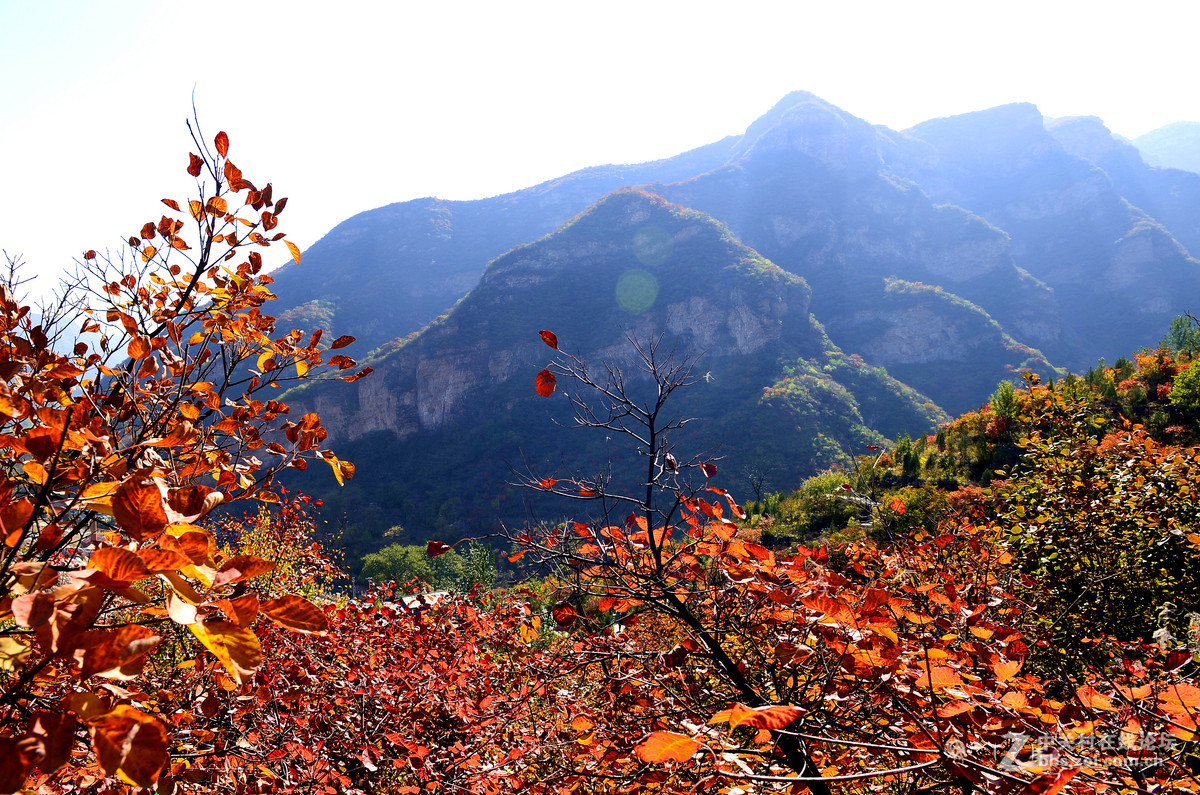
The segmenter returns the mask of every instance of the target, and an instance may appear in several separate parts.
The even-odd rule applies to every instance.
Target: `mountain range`
[[[678,356],[696,357],[705,378],[687,392],[678,409],[699,419],[678,442],[723,458],[729,488],[739,488],[745,472],[765,472],[776,489],[901,433],[925,433],[948,415],[979,406],[999,382],[1029,368],[1051,376],[1156,343],[1200,285],[1200,174],[1149,165],[1135,146],[1111,133],[1094,117],[1045,120],[1033,105],[1019,104],[925,122],[903,132],[874,126],[808,93],[795,92],[737,135],[659,162],[591,168],[514,193],[475,201],[418,200],[381,207],[346,220],[304,253],[301,263],[275,272],[280,325],[354,335],[376,373],[352,385],[320,383],[288,396],[299,408],[319,410],[341,455],[359,463],[360,477],[336,493],[305,479],[304,488],[321,492],[331,513],[351,514],[351,547],[370,548],[378,530],[400,524],[416,537],[450,537],[552,514],[556,508],[508,486],[514,468],[551,473],[569,464],[593,470],[614,460],[613,478],[628,477],[609,441],[556,426],[570,423],[565,400],[535,396],[532,379],[548,358],[536,332],[552,328],[566,349],[588,360],[632,364],[626,338],[664,338]]]

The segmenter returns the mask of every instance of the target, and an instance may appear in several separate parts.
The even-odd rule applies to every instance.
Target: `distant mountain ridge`
[[[1136,138],[1133,144],[1138,148],[1146,162],[1152,166],[1185,170],[1195,173],[1200,173],[1200,122],[1188,121],[1180,121],[1157,129]]]
[[[355,334],[377,372],[351,387],[315,386],[294,397],[300,405],[321,411],[335,444],[351,445],[346,456],[385,474],[349,487],[333,501],[381,505],[378,521],[447,528],[496,520],[510,496],[494,463],[554,449],[528,382],[538,358],[537,330],[557,322],[580,354],[620,357],[623,333],[666,333],[705,353],[705,369],[716,379],[701,404],[709,431],[693,441],[725,448],[740,467],[768,459],[780,478],[794,478],[832,462],[868,439],[927,431],[936,417],[977,407],[1000,381],[1029,368],[1051,375],[1156,342],[1200,287],[1200,265],[1189,252],[1200,246],[1200,175],[1148,166],[1136,150],[1091,117],[1045,121],[1033,105],[1019,104],[925,122],[903,133],[870,124],[806,92],[791,93],[739,135],[651,164],[589,168],[515,193],[474,201],[414,200],[362,213],[342,223],[304,254],[301,264],[276,272],[281,325]],[[482,496],[465,497],[458,485],[445,491],[428,477],[433,470],[476,484]],[[396,445],[423,451],[420,468],[407,469],[385,452]],[[744,333],[767,343],[741,351]],[[397,482],[421,483],[422,500]],[[593,462],[604,453],[590,447],[583,458]],[[631,227],[629,214],[651,219]]]

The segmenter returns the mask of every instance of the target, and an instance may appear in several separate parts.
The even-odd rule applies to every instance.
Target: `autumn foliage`
[[[696,459],[680,467],[667,430],[680,425],[664,412],[661,397],[688,383],[687,364],[658,360],[654,344],[638,349],[659,403],[633,399],[631,381],[597,381],[579,361],[564,353],[555,368],[581,388],[572,398],[579,423],[628,435],[648,465],[645,491],[623,492],[602,477],[531,478],[528,485],[581,503],[585,518],[514,535],[523,562],[551,568],[566,585],[576,643],[564,653],[564,666],[591,670],[594,696],[608,708],[586,713],[587,739],[573,754],[574,786],[602,791],[747,791],[940,790],[1007,792],[1194,791],[1195,732],[1200,691],[1192,681],[1192,649],[1128,632],[1110,636],[1101,617],[1088,616],[1089,638],[1049,619],[1062,615],[1055,585],[1031,578],[1039,565],[1013,528],[1044,546],[1071,543],[1047,532],[1053,526],[1107,521],[1094,495],[1063,504],[1086,477],[1064,469],[1087,440],[1073,435],[1071,398],[1036,386],[1023,399],[1042,431],[1031,441],[1027,480],[1017,472],[1005,497],[1026,499],[1045,515],[1012,514],[1020,502],[982,517],[948,513],[937,529],[881,548],[865,537],[831,554],[827,548],[769,549],[744,537],[739,508]],[[1190,513],[1190,491],[1200,475],[1196,451],[1174,456],[1138,440],[1136,431],[1122,447],[1124,477],[1093,484],[1136,509],[1125,522],[1143,528],[1142,548],[1177,538],[1193,566],[1200,535],[1173,535],[1166,503]],[[1066,643],[1091,644],[1085,666],[1068,671],[1047,662]],[[904,501],[881,502],[846,487],[884,525],[904,516]],[[627,626],[625,655],[595,641],[593,632],[616,623]],[[1171,479],[1175,492],[1156,489],[1139,498],[1150,477]],[[1080,577],[1074,605],[1103,584]],[[1063,549],[1069,574],[1089,562]],[[1041,558],[1044,578],[1060,576]]]
[[[272,297],[261,251],[281,239],[296,258],[300,252],[275,229],[287,200],[249,181],[228,157],[229,139],[222,131],[210,151],[198,138],[187,171],[196,178],[197,196],[186,203],[163,199],[170,214],[148,221],[128,239],[129,252],[112,255],[86,251],[78,274],[37,314],[17,299],[12,282],[0,288],[0,539],[0,793],[33,786],[85,787],[105,778],[160,790],[189,721],[175,700],[199,673],[229,691],[250,686],[264,660],[259,631],[268,622],[298,633],[323,633],[328,621],[318,607],[294,593],[262,593],[255,583],[276,566],[270,559],[221,547],[203,520],[215,506],[247,498],[278,504],[270,484],[280,470],[323,459],[341,481],[354,469],[321,446],[326,434],[316,414],[292,418],[288,406],[274,398],[282,384],[354,367],[347,356],[328,357],[320,335],[278,330],[262,306]]]

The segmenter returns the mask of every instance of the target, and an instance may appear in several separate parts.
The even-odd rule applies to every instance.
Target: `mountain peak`
[[[1098,116],[1075,116],[1045,120],[1045,128],[1069,153],[1095,164],[1101,164],[1109,157],[1127,158],[1137,162],[1141,162],[1141,157],[1136,148],[1114,136]]]
[[[872,125],[807,91],[795,91],[788,94],[769,111],[750,125],[743,136],[734,146],[730,162],[787,154],[799,154],[814,159],[833,171],[846,172],[851,176],[860,171],[874,173],[882,163],[876,130]]]

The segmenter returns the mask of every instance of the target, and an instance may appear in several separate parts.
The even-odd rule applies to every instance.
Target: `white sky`
[[[23,256],[31,270],[52,275],[85,249],[113,247],[163,211],[159,197],[187,198],[187,128],[192,91],[208,138],[224,128],[231,137],[231,159],[258,185],[269,180],[290,200],[279,227],[304,249],[351,214],[389,203],[429,195],[455,199],[481,198],[527,186],[590,165],[656,160],[743,130],[790,90],[806,89],[856,115],[900,130],[922,120],[1018,101],[1035,102],[1046,115],[1098,115],[1116,132],[1132,137],[1177,120],[1200,120],[1196,34],[1200,26],[1200,2],[1134,2],[850,0],[706,3],[701,0],[505,1],[281,2],[191,3],[142,0],[0,0],[0,248]]]

